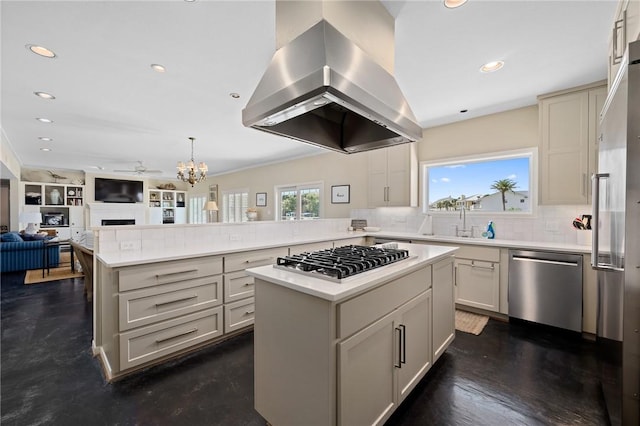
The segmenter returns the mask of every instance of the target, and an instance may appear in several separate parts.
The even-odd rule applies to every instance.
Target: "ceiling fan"
[[[142,161],[138,161],[138,164],[131,170],[113,170],[114,172],[131,173],[135,173],[139,175],[150,174],[159,174],[164,172],[161,170],[155,170],[149,169],[145,166],[144,166]]]

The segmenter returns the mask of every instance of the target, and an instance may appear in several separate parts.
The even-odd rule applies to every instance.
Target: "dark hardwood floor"
[[[84,300],[82,279],[66,280],[42,284],[22,285],[24,273],[9,273],[1,275],[1,424],[9,425],[264,425],[264,420],[253,410],[253,333],[247,333],[215,346],[111,384],[105,382],[97,360],[90,354],[92,318],[92,307]],[[574,335],[525,324],[511,324],[490,320],[482,335],[476,336],[458,332],[454,343],[387,423],[391,425],[606,425],[604,406],[596,373],[595,345]]]

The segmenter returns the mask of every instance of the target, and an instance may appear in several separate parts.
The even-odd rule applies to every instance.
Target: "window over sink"
[[[423,212],[431,214],[459,212],[463,209],[471,212],[497,214],[533,214],[537,201],[537,148],[502,152],[425,162],[421,162],[422,196]]]

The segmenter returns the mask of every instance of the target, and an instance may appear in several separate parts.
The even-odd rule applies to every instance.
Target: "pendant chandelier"
[[[204,162],[200,162],[197,167],[194,160],[193,149],[193,145],[195,138],[190,137],[188,138],[191,142],[191,158],[189,162],[185,165],[185,163],[181,161],[178,162],[177,167],[178,172],[177,174],[177,178],[182,181],[191,184],[192,187],[197,183],[205,180],[208,167]]]

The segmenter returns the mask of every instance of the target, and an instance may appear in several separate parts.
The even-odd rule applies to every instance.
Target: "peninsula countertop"
[[[247,273],[257,278],[297,291],[330,301],[337,302],[349,297],[427,266],[454,254],[458,247],[451,247],[403,243],[399,243],[397,248],[409,250],[409,258],[389,265],[358,274],[352,277],[346,278],[339,282],[333,282],[325,279],[276,268],[271,265],[248,269]]]
[[[448,236],[423,235],[416,232],[399,232],[382,230],[377,232],[351,231],[340,232],[318,236],[302,236],[291,238],[275,238],[267,240],[250,242],[221,240],[206,244],[189,247],[177,247],[170,250],[163,248],[144,250],[123,250],[105,253],[96,253],[97,258],[106,265],[110,267],[119,267],[150,263],[216,255],[223,255],[245,251],[284,247],[328,241],[337,241],[360,237],[369,237],[408,242],[441,243],[453,245],[477,245],[490,247],[541,250],[583,254],[590,253],[592,247],[583,245],[560,243],[515,240],[476,238],[467,238]]]

